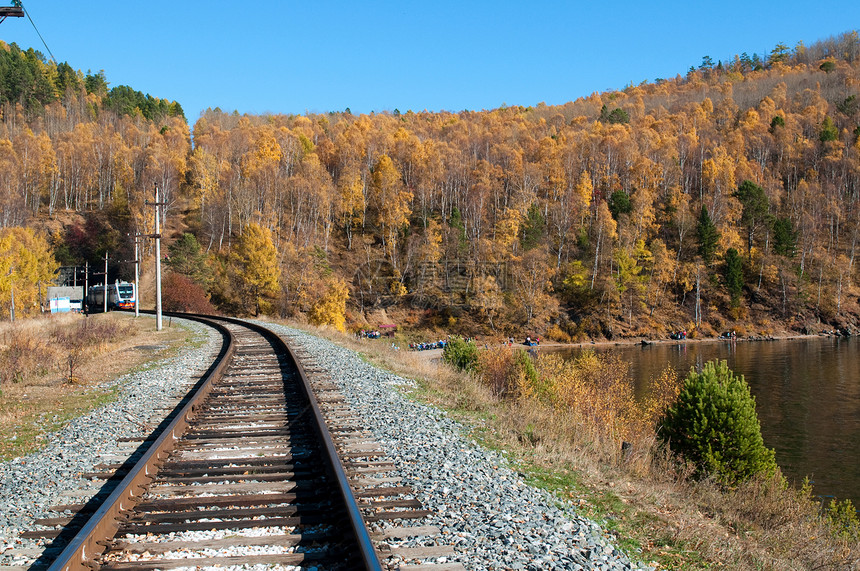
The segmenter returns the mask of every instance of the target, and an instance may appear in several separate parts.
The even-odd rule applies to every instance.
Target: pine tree
[[[724,361],[717,364],[710,360],[698,374],[692,369],[674,405],[668,408],[658,427],[659,437],[675,452],[697,466],[699,476],[712,475],[724,484],[733,485],[759,474],[770,475],[776,471],[774,451],[765,447],[755,409],[755,401],[743,376],[735,376]]]
[[[798,233],[794,228],[792,221],[786,217],[775,219],[773,230],[773,243],[774,253],[790,258],[795,257]]]
[[[720,234],[715,225],[710,217],[706,206],[703,204],[697,226],[698,251],[705,264],[710,264],[713,260],[718,242],[720,238]]]
[[[769,213],[769,201],[764,189],[751,181],[745,180],[738,188],[734,195],[741,203],[743,207],[740,223],[746,228],[747,237],[748,255],[750,259],[755,235],[758,230],[769,226],[774,218]]]
[[[836,141],[839,135],[839,131],[832,119],[828,116],[824,117],[819,135],[819,139],[823,142]]]
[[[541,244],[545,235],[546,221],[539,206],[534,202],[528,210],[520,241],[524,251],[527,251],[536,247]]]
[[[726,252],[724,257],[725,263],[724,278],[726,287],[731,297],[731,303],[732,307],[738,307],[740,304],[740,299],[743,291],[744,279],[743,273],[742,260],[739,254],[735,248],[729,248]]]
[[[629,214],[632,212],[633,208],[629,195],[622,190],[616,190],[610,197],[608,201],[608,205],[614,219],[618,220],[620,214]]]
[[[169,256],[167,263],[175,272],[183,275],[204,288],[208,287],[212,278],[212,269],[207,265],[206,256],[196,238],[193,234],[186,232],[168,247]]]
[[[474,341],[461,338],[456,336],[450,338],[443,350],[442,357],[442,361],[451,365],[461,371],[468,371],[472,370],[477,366],[478,360],[478,353],[477,346]]]

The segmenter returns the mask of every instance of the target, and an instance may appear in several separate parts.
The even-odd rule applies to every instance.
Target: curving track
[[[135,570],[244,565],[314,565],[320,569],[382,569],[337,451],[306,377],[289,348],[276,335],[257,325],[225,318],[205,321],[221,329],[227,342],[220,363],[198,384],[198,388],[102,505],[98,508],[49,569],[88,569]]]

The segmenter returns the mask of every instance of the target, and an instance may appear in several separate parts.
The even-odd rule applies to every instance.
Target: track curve
[[[180,317],[202,321],[221,330],[225,340],[220,362],[197,386],[197,390],[103,504],[51,565],[50,570],[94,569],[135,570],[224,565],[269,564],[300,565],[311,561],[325,569],[382,569],[319,406],[298,360],[282,339],[262,326],[236,319],[173,314]]]

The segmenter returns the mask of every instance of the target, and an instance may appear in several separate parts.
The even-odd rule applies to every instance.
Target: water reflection
[[[638,396],[647,390],[648,382],[669,365],[682,375],[712,359],[726,360],[733,371],[744,375],[754,395],[766,445],[775,449],[777,461],[787,477],[797,484],[807,474],[814,481],[816,494],[851,499],[856,505],[860,500],[860,339],[815,338],[781,341],[656,344],[644,346],[592,347],[597,352],[614,352],[630,362],[630,371]],[[581,349],[563,349],[563,354],[572,357],[580,353]]]

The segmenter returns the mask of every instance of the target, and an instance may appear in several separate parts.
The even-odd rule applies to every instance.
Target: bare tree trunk
[[[836,308],[837,316],[841,309],[841,295],[842,291],[843,273],[840,271],[837,283],[837,304]]]
[[[820,315],[820,303],[822,286],[823,276],[823,264],[819,270],[818,290],[817,295],[817,303],[816,308]]]
[[[761,285],[763,277],[763,272],[765,264],[766,256],[768,251],[769,245],[769,232],[766,232],[766,236],[764,252],[763,251],[762,257],[759,276],[757,288],[757,291],[761,289]]]
[[[782,268],[780,268],[779,273],[781,283],[782,287],[782,311],[784,317],[786,315],[787,299],[787,286],[785,277]]]
[[[598,268],[599,254],[601,245],[602,237],[602,225],[601,226],[598,221],[598,237],[595,254],[595,259],[590,287],[593,291]]]
[[[850,286],[850,281],[853,270],[854,261],[855,257],[858,232],[856,227],[852,237],[852,242],[850,254],[849,259],[848,270],[847,274],[849,282],[849,288]]]
[[[697,266],[696,281],[696,287],[695,310],[695,322],[697,329],[701,323],[701,307],[700,284],[701,283],[700,276],[700,268],[701,267]]]

